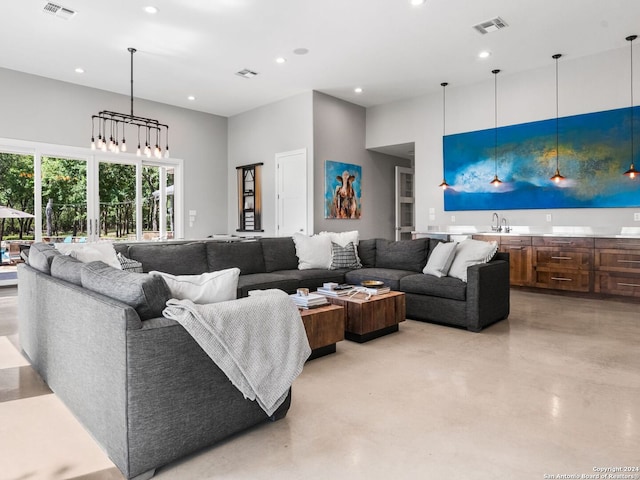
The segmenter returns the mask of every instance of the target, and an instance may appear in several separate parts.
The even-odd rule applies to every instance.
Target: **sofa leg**
[[[147,480],[151,479],[154,475],[155,473],[155,469],[151,469],[143,473],[131,478],[130,480]]]

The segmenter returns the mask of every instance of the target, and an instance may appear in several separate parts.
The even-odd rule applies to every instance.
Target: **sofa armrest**
[[[467,271],[467,328],[472,331],[479,331],[484,327],[489,324],[508,317],[510,310],[510,273],[508,253],[499,253],[497,258],[488,263],[471,266]]]

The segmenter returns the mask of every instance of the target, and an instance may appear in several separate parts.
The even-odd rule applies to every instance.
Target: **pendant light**
[[[625,38],[630,42],[630,63],[631,67],[630,74],[631,96],[630,110],[631,138],[631,161],[630,168],[623,174],[634,180],[636,176],[640,174],[640,172],[635,169],[634,162],[634,114],[633,91],[633,42],[637,37],[637,35],[632,35]]]
[[[444,139],[446,132],[446,99],[445,88],[448,84],[447,82],[440,83],[443,88],[443,178],[442,183],[438,186],[444,190],[446,190],[449,186],[444,175],[444,162],[445,156]]]
[[[497,113],[497,75],[500,71],[499,69],[495,69],[491,71],[494,75],[494,101],[495,103],[494,108],[495,118],[494,141],[494,163],[495,167],[494,178],[490,183],[496,187],[498,187],[502,182],[499,178],[497,174],[497,134],[498,130]]]
[[[558,89],[558,59],[563,55],[559,54],[554,54],[552,57],[556,63],[555,67],[556,73],[556,170],[554,175],[549,179],[557,183],[558,183],[566,178],[560,174],[559,167],[559,112]]]

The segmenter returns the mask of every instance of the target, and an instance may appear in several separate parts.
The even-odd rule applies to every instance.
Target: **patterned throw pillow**
[[[333,241],[331,244],[332,258],[330,269],[333,270],[344,268],[353,269],[361,268],[362,265],[357,254],[356,248],[353,242],[349,242],[343,247]]]
[[[130,272],[143,273],[143,267],[141,262],[125,257],[122,253],[118,252],[117,254],[117,258],[121,266],[122,270]]]

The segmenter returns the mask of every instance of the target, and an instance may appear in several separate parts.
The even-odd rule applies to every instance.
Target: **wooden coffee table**
[[[336,343],[345,339],[345,308],[335,305],[327,305],[321,307],[305,310],[300,310],[300,312],[310,346],[312,350],[309,360],[332,353],[336,353]]]
[[[405,301],[405,293],[392,291],[385,294],[371,296],[368,301],[365,294],[359,293],[352,297],[326,297],[331,304],[344,307],[346,311],[345,339],[362,343],[387,334],[398,331],[400,322],[405,321],[406,314]]]

